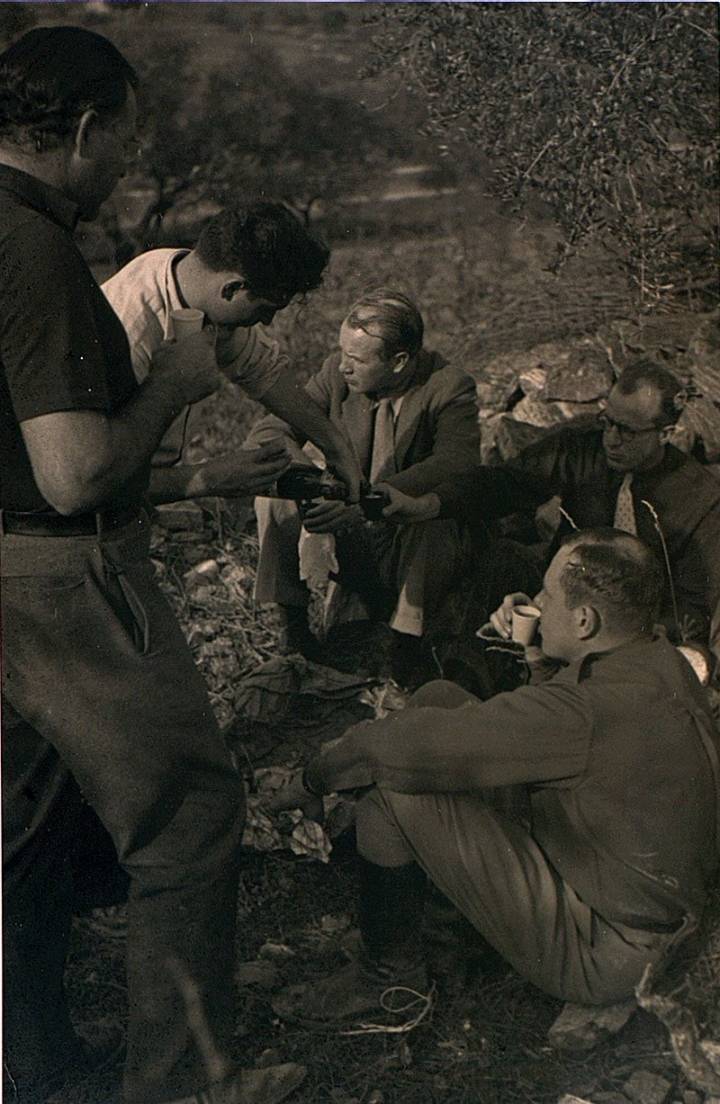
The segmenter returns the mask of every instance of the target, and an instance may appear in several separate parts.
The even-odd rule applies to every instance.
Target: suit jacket
[[[563,508],[579,528],[612,526],[622,474],[609,468],[602,445],[602,433],[593,428],[562,430],[549,434],[500,467],[477,467],[437,490],[443,505],[442,516],[496,518],[522,510],[533,510],[554,495],[560,495]],[[707,638],[712,613],[720,601],[720,482],[694,459],[667,445],[662,462],[656,468],[634,474],[632,489],[638,536],[664,561],[664,553],[653,514],[644,503],[649,503],[655,512],[666,543],[680,615],[693,621],[699,631],[696,638]],[[667,585],[662,618],[672,629],[673,611]],[[549,553],[555,552],[561,537],[571,530],[564,517]]]
[[[479,431],[474,382],[465,372],[447,365],[437,353],[422,351],[418,357],[415,373],[405,392],[396,423],[395,452],[397,472],[385,481],[408,495],[417,496],[432,490],[443,481],[452,479],[479,460]],[[334,424],[341,428],[352,443],[363,472],[368,475],[370,467],[375,403],[366,395],[350,391],[339,371],[340,355],[337,351],[327,358],[322,367],[306,384],[306,391]],[[273,438],[283,436],[299,448],[305,441],[288,424],[269,414],[259,421],[250,435],[246,447],[256,447]]]

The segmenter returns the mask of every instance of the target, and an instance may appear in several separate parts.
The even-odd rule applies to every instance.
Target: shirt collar
[[[48,215],[51,219],[71,232],[75,230],[80,214],[79,206],[54,187],[25,172],[0,163],[0,188],[18,195],[32,207],[44,214]]]
[[[650,635],[646,635],[635,637],[628,641],[602,652],[588,654],[581,659],[571,664],[566,668],[566,672],[571,681],[579,683],[589,676],[593,667],[612,657],[622,654],[624,658],[630,656],[639,650],[644,652],[649,645],[656,644],[663,634],[654,633]]]

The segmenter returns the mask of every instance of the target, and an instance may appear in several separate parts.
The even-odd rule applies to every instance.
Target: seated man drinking
[[[415,303],[399,291],[380,287],[355,302],[340,328],[339,348],[307,384],[307,394],[352,442],[364,476],[372,485],[382,482],[409,495],[423,495],[478,461],[479,441],[474,382],[469,376],[423,346],[423,320]],[[356,601],[338,620],[367,619],[386,622],[408,643],[422,636],[452,583],[466,570],[468,545],[464,527],[453,520],[432,521],[422,526],[398,526],[394,520],[366,521],[360,507],[339,501],[318,501],[301,517],[294,502],[259,498],[256,503],[261,543],[255,596],[258,601],[280,604],[284,613],[288,647],[312,655],[314,642],[307,624],[308,589],[303,578],[308,534],[325,534],[326,568],[334,569],[343,590]],[[297,455],[306,438],[276,418],[267,417],[256,426],[248,443],[258,445],[280,436]]]
[[[567,427],[551,433],[499,467],[478,467],[422,496],[409,497],[391,489],[392,504],[386,510],[407,523],[441,517],[469,518],[491,522],[518,510],[533,511],[557,494],[562,501],[563,517],[549,553],[571,529],[611,525],[639,536],[665,564],[660,616],[671,640],[695,651],[709,647],[720,659],[720,483],[708,469],[670,443],[671,431],[682,408],[682,390],[676,377],[664,367],[644,359],[626,367],[610,391],[598,427]]]
[[[574,532],[553,557],[538,598],[544,674],[547,656],[563,665],[551,678],[481,702],[450,682],[430,682],[415,694],[406,709],[382,720],[362,722],[325,745],[273,804],[275,808],[294,806],[331,791],[369,787],[358,805],[357,837],[361,866],[360,909],[361,959],[303,994],[303,1015],[332,1022],[378,1006],[381,992],[395,983],[417,989],[426,982],[418,934],[427,877],[439,888],[518,972],[551,995],[582,1004],[606,1004],[631,996],[647,964],[658,962],[698,921],[717,862],[718,736],[705,693],[686,662],[664,636],[653,633],[663,581],[655,556],[634,536],[611,528]],[[509,812],[508,788],[521,786],[527,800],[522,815]],[[493,617],[497,628],[506,635],[509,601]],[[276,1007],[292,1014],[291,992]]]

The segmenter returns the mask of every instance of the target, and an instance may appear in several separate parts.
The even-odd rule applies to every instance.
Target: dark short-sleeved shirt
[[[21,512],[53,512],[37,488],[20,427],[21,422],[51,413],[85,410],[111,415],[118,411],[137,390],[125,331],[96,282],[72,237],[78,214],[76,205],[55,189],[25,173],[0,164],[0,462],[2,473],[1,508]],[[144,467],[103,506],[115,508],[131,506],[140,501],[149,474]]]

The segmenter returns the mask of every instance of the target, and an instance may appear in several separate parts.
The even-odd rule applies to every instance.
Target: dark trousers
[[[120,862],[130,878],[127,953],[129,1016],[125,1092],[128,1104],[153,1104],[186,1095],[228,1074],[224,1035],[233,1004],[232,969],[237,883],[237,856],[243,817],[243,792],[221,740],[202,681],[175,618],[155,584],[148,556],[148,524],[139,521],[106,539],[6,535],[2,540],[4,651],[3,693],[4,997],[5,1064],[20,1101],[31,1099],[76,1046],[63,994],[63,971],[72,902],[72,853],[84,796],[111,835]]]

